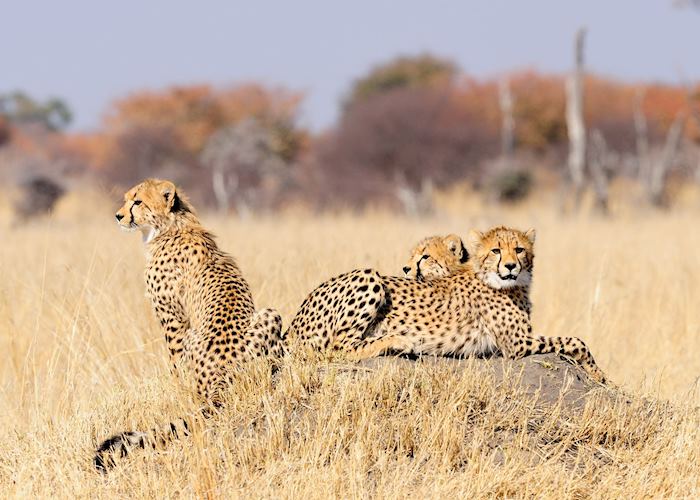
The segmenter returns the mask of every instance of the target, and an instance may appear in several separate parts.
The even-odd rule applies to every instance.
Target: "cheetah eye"
[[[495,248],[491,250],[492,253],[497,254],[497,255],[501,253],[499,248]]]
[[[141,204],[142,202],[142,200],[134,200],[133,203],[134,206],[137,206]]]
[[[516,253],[519,254],[523,253],[524,252],[524,248],[520,247],[516,247],[515,250]]]
[[[429,255],[425,254],[427,255],[422,255],[421,259],[420,259],[421,261],[429,258]]]

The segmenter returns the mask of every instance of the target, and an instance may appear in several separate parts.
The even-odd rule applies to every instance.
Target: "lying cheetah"
[[[597,366],[587,346],[579,338],[533,336],[530,320],[531,305],[528,296],[533,266],[535,230],[525,232],[498,226],[484,233],[472,231],[469,237],[470,258],[464,269],[452,275],[424,282],[403,278],[383,276],[371,269],[352,271],[321,284],[304,301],[283,337],[317,349],[341,350],[352,359],[368,358],[387,353],[420,354],[455,356],[486,355],[499,351],[512,360],[535,354],[560,353],[578,362],[594,380],[605,383],[605,376]]]
[[[445,237],[435,236],[425,238],[413,247],[407,265],[403,267],[404,276],[412,278],[422,281],[448,276],[464,269],[469,256],[461,238],[453,233]]]
[[[267,308],[256,313],[249,287],[233,258],[218,248],[212,235],[201,226],[190,204],[170,181],[149,179],[129,190],[124,197],[124,204],[116,213],[117,222],[124,229],[142,231],[146,253],[146,283],[147,293],[163,330],[172,364],[194,379],[198,395],[207,403],[217,405],[221,402],[221,390],[228,384],[232,366],[247,359],[268,354],[275,356],[281,355],[281,316],[273,310]],[[147,432],[124,432],[104,441],[98,449],[94,461],[95,466],[102,471],[113,462],[113,457],[127,455],[127,447],[143,447],[166,442],[181,434],[188,434],[188,424],[183,420],[179,426],[172,424],[166,433],[154,430]]]

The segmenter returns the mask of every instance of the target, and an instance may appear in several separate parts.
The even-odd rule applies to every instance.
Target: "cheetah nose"
[[[515,269],[516,265],[515,263],[508,263],[504,266],[510,271],[511,271]]]
[[[121,214],[117,213],[115,216],[117,220],[117,221],[121,221],[122,220],[124,216]]]
[[[406,266],[402,268],[405,274],[408,274],[411,268],[408,266]]]

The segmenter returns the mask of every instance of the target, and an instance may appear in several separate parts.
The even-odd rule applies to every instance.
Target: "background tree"
[[[538,154],[546,153],[563,145],[566,141],[565,100],[563,77],[554,75],[542,75],[531,71],[527,71],[511,75],[511,86],[514,99],[514,117],[516,124],[516,146],[532,151]]]
[[[201,154],[201,163],[211,171],[212,186],[219,210],[227,212],[233,202],[239,215],[247,215],[253,208],[260,209],[271,203],[271,198],[275,195],[274,190],[279,187],[279,181],[285,174],[290,161],[293,157],[285,146],[280,149],[280,143],[285,144],[285,137],[279,138],[280,132],[265,126],[253,118],[249,118],[231,126],[221,129],[210,137]]]
[[[11,129],[9,121],[4,117],[0,116],[0,148],[4,145],[9,143],[11,139]]]
[[[346,108],[354,104],[380,94],[399,89],[413,88],[442,87],[453,82],[458,73],[456,65],[450,61],[427,54],[401,57],[375,67],[365,76],[359,79],[354,83],[350,95],[345,104]]]
[[[149,91],[139,92],[118,100],[110,108],[99,136],[90,138],[85,137],[73,144],[91,157],[96,169],[112,181],[123,185],[135,183],[141,178],[154,175],[170,177],[186,188],[198,202],[205,203],[216,200],[220,208],[225,202],[221,194],[212,198],[214,184],[211,180],[211,170],[206,171],[201,159],[210,157],[212,153],[202,154],[212,137],[222,130],[228,130],[248,120],[253,120],[269,140],[269,147],[283,162],[292,163],[307,144],[307,132],[298,126],[296,117],[302,95],[279,88],[272,89],[250,84],[221,89],[202,85],[169,88],[162,91]]]
[[[181,86],[172,87],[161,91],[146,91],[132,94],[115,102],[108,113],[105,122],[105,130],[113,132],[118,132],[126,128],[136,127],[157,128],[170,127],[176,135],[181,145],[190,153],[199,154],[210,136],[221,128],[248,118],[253,117],[267,126],[276,126],[280,123],[290,124],[294,123],[302,95],[282,89],[268,89],[258,85],[247,84],[223,89],[215,89],[207,85]]]
[[[43,126],[50,131],[57,131],[65,129],[72,120],[72,113],[67,104],[62,100],[58,98],[51,98],[44,102],[40,102],[20,91],[16,91],[6,94],[0,95],[0,115],[12,123],[17,125],[38,124]]]
[[[480,172],[481,160],[498,154],[498,123],[490,128],[480,120],[477,112],[471,109],[448,88],[402,88],[380,94],[356,103],[346,111],[337,130],[323,144],[319,156],[321,174],[327,195],[334,200],[342,200],[356,205],[383,198],[397,200],[397,194],[406,200],[406,188],[416,194],[429,192],[427,182],[442,187],[457,179],[475,180]]]
[[[146,177],[172,177],[174,181],[187,185],[194,173],[190,171],[197,168],[194,156],[188,152],[176,130],[170,126],[149,126],[142,125],[127,127],[108,138],[108,145],[102,168],[104,173],[110,181],[119,185],[128,185],[133,184]]]

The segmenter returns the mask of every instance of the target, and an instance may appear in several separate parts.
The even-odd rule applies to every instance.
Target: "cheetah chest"
[[[147,264],[145,272],[146,290],[146,295],[150,300],[158,316],[160,316],[162,312],[167,311],[177,316],[181,316],[185,315],[183,300],[185,289],[185,271],[176,258],[172,258],[161,253],[160,255],[155,255]]]

